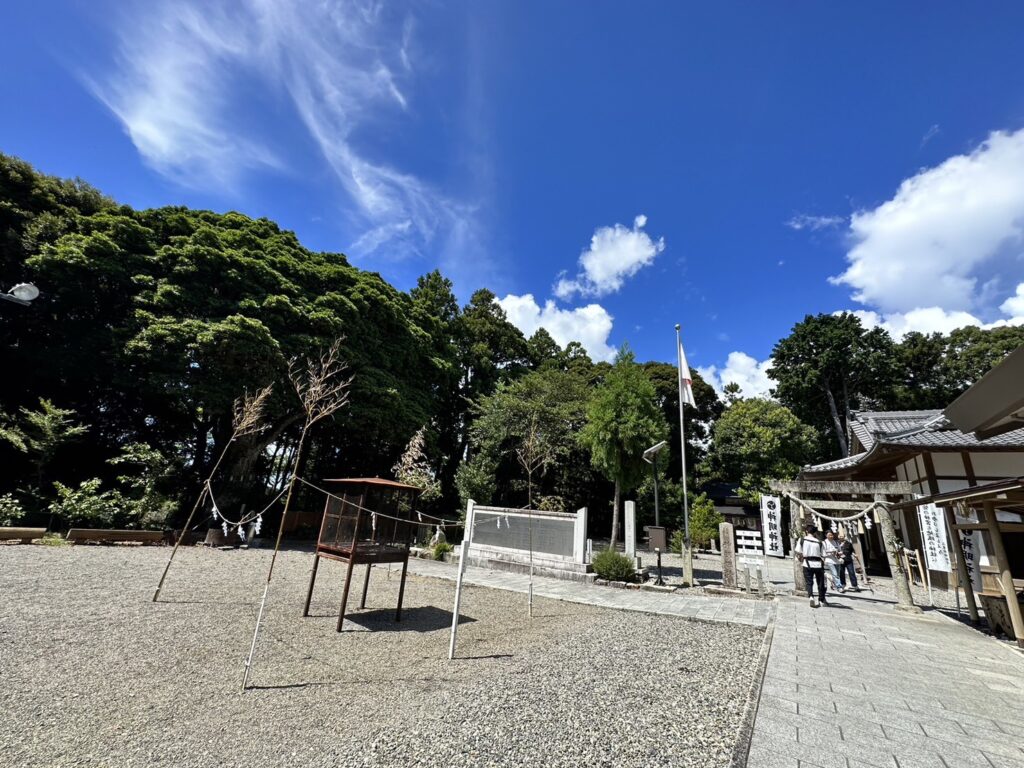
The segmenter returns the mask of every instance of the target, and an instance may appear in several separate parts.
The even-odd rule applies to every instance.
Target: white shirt
[[[815,537],[810,535],[805,535],[803,539],[797,544],[797,550],[803,557],[803,567],[813,569],[823,569],[822,550],[821,542]]]
[[[841,548],[839,542],[835,540],[830,541],[827,539],[823,542],[825,558],[831,564],[837,565],[841,563]]]

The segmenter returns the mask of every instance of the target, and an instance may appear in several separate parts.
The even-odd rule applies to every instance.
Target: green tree
[[[578,501],[581,477],[576,468],[585,463],[577,436],[584,423],[586,405],[589,394],[586,381],[577,374],[551,367],[529,373],[516,381],[500,385],[495,393],[480,400],[473,408],[472,459],[460,468],[461,487],[479,493],[489,492],[508,505],[531,505],[538,496],[548,497],[548,504],[557,503],[555,497],[564,501]],[[488,470],[494,479],[488,484],[481,476]],[[477,494],[474,499],[480,502],[483,497]]]
[[[789,479],[813,458],[816,448],[817,436],[813,428],[803,423],[785,406],[767,399],[752,398],[738,400],[726,409],[715,425],[710,449],[700,468],[701,479],[705,482],[740,482],[740,496],[755,502],[759,495],[768,491],[768,481],[772,479]]]
[[[719,526],[725,519],[715,506],[712,500],[702,493],[693,498],[690,504],[690,532],[693,545],[698,548],[707,547],[709,543],[719,535]],[[684,532],[681,528],[676,530],[672,538],[671,545],[672,551],[681,551],[684,543]]]
[[[19,412],[19,418],[16,423],[6,417],[7,426],[0,430],[0,436],[19,450],[26,454],[33,468],[33,482],[28,492],[40,509],[45,503],[45,480],[47,472],[61,448],[84,435],[89,428],[74,421],[75,412],[70,409],[57,408],[50,400],[40,398],[38,411],[22,407]]]
[[[778,383],[772,394],[803,421],[815,427],[827,442],[834,441],[843,457],[849,453],[846,435],[846,422],[850,411],[866,405],[885,403],[892,391],[895,352],[892,340],[881,327],[865,331],[859,318],[849,312],[836,315],[822,314],[806,317],[794,326],[790,334],[775,345],[772,354],[772,367],[767,373]]]
[[[635,487],[643,478],[647,466],[642,457],[643,451],[665,436],[668,430],[664,417],[657,403],[657,394],[653,384],[636,361],[633,354],[625,344],[617,356],[614,364],[595,391],[587,406],[587,421],[580,435],[581,442],[590,452],[593,466],[615,484],[612,514],[611,539],[614,545],[619,533],[619,514],[621,495]]]
[[[657,362],[643,363],[642,368],[655,387],[658,406],[668,427],[668,450],[659,455],[659,466],[664,468],[667,478],[675,482],[681,482],[678,370],[675,365]],[[722,411],[722,404],[714,390],[697,372],[692,372],[692,386],[696,407],[685,407],[685,421],[687,476],[690,477],[704,455],[711,427]]]
[[[952,397],[956,396],[983,376],[1009,354],[1024,344],[1024,326],[1002,327],[984,330],[980,328],[970,326],[955,330],[948,335],[942,371],[949,384]]]

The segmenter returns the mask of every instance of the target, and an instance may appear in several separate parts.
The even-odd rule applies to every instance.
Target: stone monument
[[[724,587],[731,588],[737,588],[736,554],[734,532],[734,526],[730,523],[720,523],[719,528],[719,539],[721,544],[722,560],[722,582]]]

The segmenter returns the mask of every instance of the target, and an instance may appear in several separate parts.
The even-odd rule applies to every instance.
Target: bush
[[[609,548],[593,557],[593,569],[599,578],[609,581],[623,581],[630,582],[635,580],[635,565],[632,559]]]
[[[11,493],[0,495],[0,526],[10,526],[16,523],[26,516],[26,511],[21,504]]]
[[[453,546],[445,541],[439,541],[432,548],[432,558],[439,561],[444,560],[445,555],[453,551]]]
[[[691,542],[695,549],[708,547],[711,541],[718,538],[719,532],[719,526],[725,519],[707,496],[702,493],[692,500],[690,508],[690,524]],[[681,552],[684,538],[683,521],[680,516],[678,529],[673,533],[670,544],[670,552]]]
[[[102,481],[97,477],[82,482],[76,489],[58,482],[54,484],[58,497],[49,506],[49,512],[69,527],[107,528],[122,527],[122,521],[127,515],[127,502],[118,491],[100,491]]]

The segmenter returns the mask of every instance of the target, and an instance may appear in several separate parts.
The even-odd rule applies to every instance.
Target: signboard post
[[[761,502],[764,554],[784,558],[781,516],[781,502],[779,497],[761,495]]]

